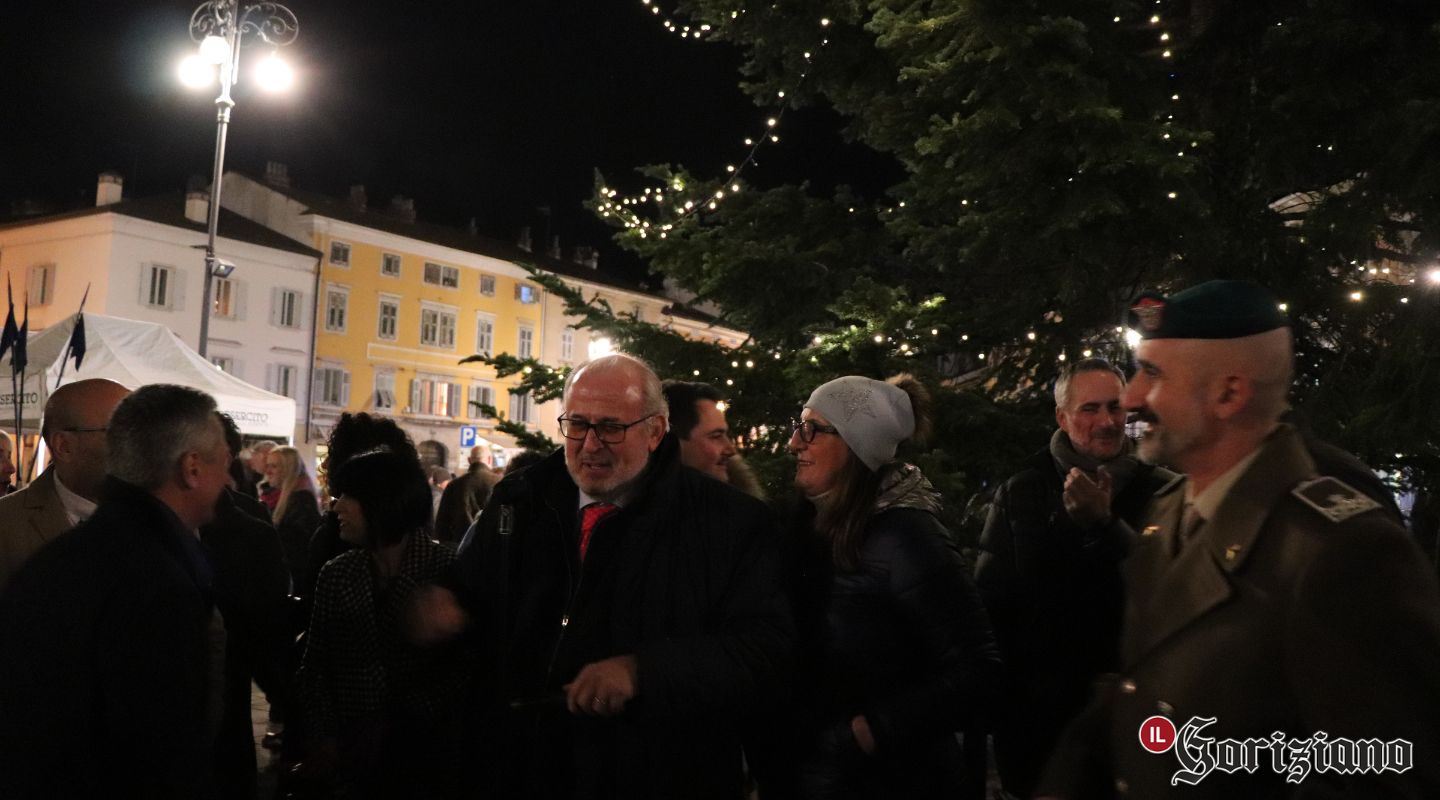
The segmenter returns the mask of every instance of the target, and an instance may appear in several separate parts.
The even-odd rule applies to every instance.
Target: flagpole
[[[15,340],[11,345],[12,377],[12,401],[15,417],[15,463],[23,465],[23,440],[22,417],[23,401],[20,389],[19,377],[22,373],[25,365],[25,359],[21,356],[24,352],[20,338],[26,334],[21,331],[17,331]],[[9,318],[7,322],[7,328],[13,325],[13,295],[9,275],[7,275],[7,299],[9,303]],[[28,331],[28,289],[27,291],[25,316],[26,324],[23,329]]]
[[[87,283],[86,290],[82,296],[82,300],[76,316],[75,323],[71,335],[67,344],[65,354],[54,388],[57,391],[62,382],[66,367],[75,350],[75,345],[77,340],[76,331],[80,332],[81,341],[83,341],[83,310],[92,284]],[[77,360],[77,371],[80,367],[79,358]],[[83,359],[83,350],[81,355]]]

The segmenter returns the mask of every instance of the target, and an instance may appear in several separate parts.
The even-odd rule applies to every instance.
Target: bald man
[[[0,499],[0,589],[4,588],[14,574],[42,545],[86,519],[94,511],[105,476],[106,434],[110,417],[129,391],[118,383],[102,379],[89,379],[63,385],[50,395],[45,407],[41,432],[50,454],[51,465],[25,489]]]
[[[1137,452],[1147,462],[1167,464],[1186,474],[1156,494],[1141,535],[1124,567],[1126,606],[1119,672],[1105,680],[1095,702],[1072,724],[1041,782],[1040,796],[1233,798],[1238,797],[1440,797],[1440,587],[1405,531],[1374,500],[1334,477],[1321,477],[1297,430],[1280,422],[1292,373],[1291,331],[1273,296],[1249,282],[1211,281],[1168,298],[1143,295],[1131,315],[1143,338],[1135,353],[1139,369],[1122,402],[1148,426]]]

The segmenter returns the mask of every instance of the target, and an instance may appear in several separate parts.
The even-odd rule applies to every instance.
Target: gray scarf
[[[1135,475],[1139,462],[1134,453],[1134,444],[1126,437],[1121,452],[1116,458],[1103,462],[1075,450],[1067,434],[1062,429],[1057,429],[1052,436],[1049,447],[1050,453],[1062,478],[1073,468],[1078,468],[1094,477],[1102,467],[1113,481],[1113,494],[1118,495]]]

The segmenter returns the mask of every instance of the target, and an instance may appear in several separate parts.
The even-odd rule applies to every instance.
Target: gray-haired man
[[[0,600],[0,766],[0,797],[107,797],[190,798],[206,796],[211,749],[217,731],[222,664],[212,657],[224,634],[213,605],[212,572],[196,530],[210,520],[228,478],[229,453],[212,397],[181,386],[151,385],[134,392],[115,409],[107,434],[109,476],[95,512],[83,523],[45,546],[20,570]]]

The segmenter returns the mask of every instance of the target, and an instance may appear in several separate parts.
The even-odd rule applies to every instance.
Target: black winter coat
[[[304,584],[312,571],[318,575],[319,565],[311,566],[309,562],[310,543],[321,520],[321,516],[314,491],[307,487],[294,489],[286,505],[283,515],[275,525],[284,549],[286,561],[292,581],[292,593],[297,594],[314,588]]]
[[[223,636],[212,602],[212,573],[200,542],[167,507],[146,492],[111,479],[93,516],[45,547],[17,574],[0,601],[0,798],[193,798],[206,796],[207,776],[218,719],[220,666],[212,662],[212,637]]]
[[[874,515],[867,525],[856,573],[833,569],[828,546],[806,530],[794,533],[790,581],[800,634],[801,654],[794,720],[775,729],[781,735],[755,754],[762,797],[851,798],[936,798],[957,796],[963,770],[955,732],[984,719],[998,687],[1000,660],[985,610],[948,532],[930,512],[914,508],[892,508]],[[851,731],[851,719],[864,714],[877,745],[874,756],[866,756],[858,747]]]
[[[285,706],[293,692],[288,653],[287,596],[290,580],[278,534],[264,515],[264,505],[234,490],[226,490],[217,505],[216,518],[199,532],[214,571],[216,602],[221,611],[227,633],[224,712],[216,752],[216,781],[222,797],[254,797],[256,778],[256,762],[253,733],[251,683],[253,679],[276,705]]]
[[[1006,665],[1006,696],[995,733],[996,760],[1007,790],[1027,797],[1065,725],[1085,706],[1094,680],[1117,665],[1124,599],[1120,565],[1152,495],[1176,477],[1173,472],[1141,463],[1111,506],[1116,519],[1102,529],[1084,530],[1070,518],[1063,505],[1063,477],[1047,447],[1029,458],[1024,469],[1009,478],[997,489],[982,538],[975,580],[989,611]]]
[[[741,792],[740,722],[745,712],[768,700],[787,672],[793,641],[792,621],[780,586],[776,531],[768,511],[758,500],[679,464],[677,442],[668,435],[653,455],[634,500],[597,524],[583,567],[578,558],[578,490],[568,474],[562,451],[500,482],[479,520],[473,542],[462,550],[452,584],[472,616],[471,634],[483,657],[479,677],[475,766],[485,774],[470,783],[491,789],[496,797],[673,798],[736,798]],[[586,664],[627,653],[638,659],[638,693],[620,716],[608,719],[571,717],[560,700],[562,689]]]

